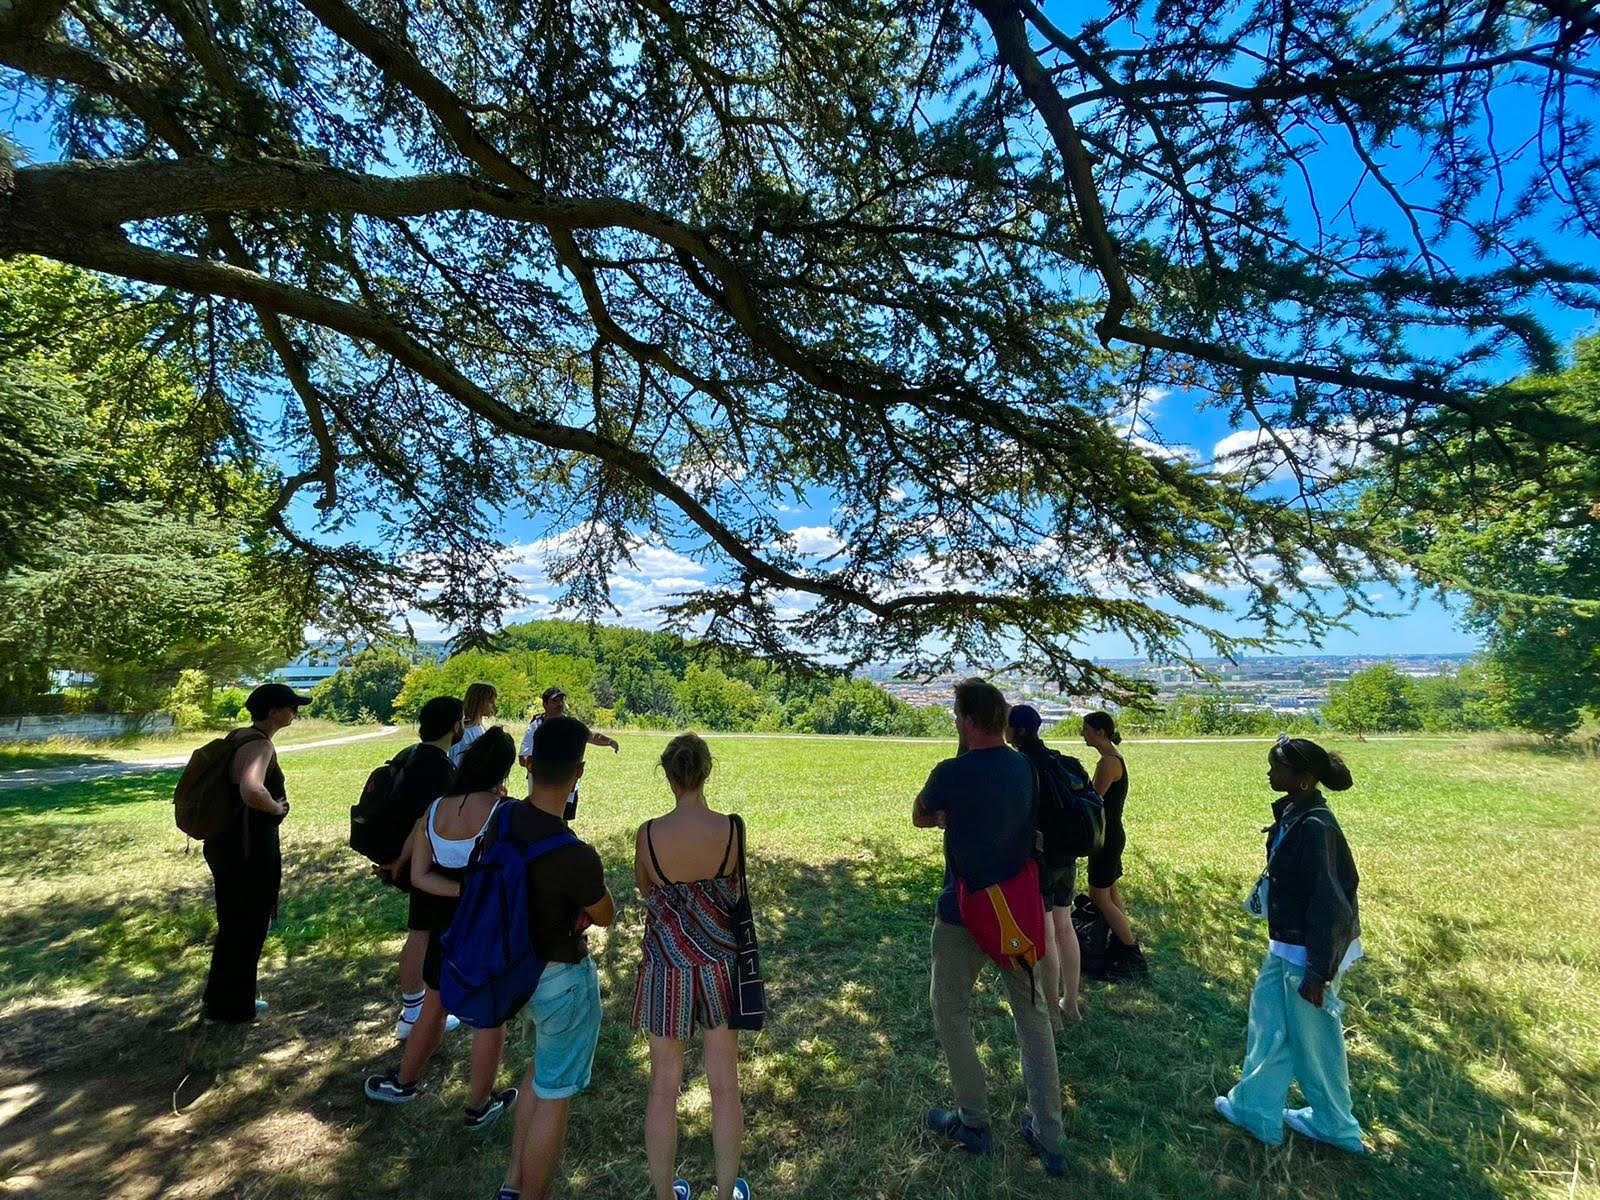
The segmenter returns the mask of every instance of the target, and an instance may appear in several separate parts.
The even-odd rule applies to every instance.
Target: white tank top
[[[435,830],[435,820],[438,808],[443,798],[435,799],[429,809],[427,831],[435,864],[439,867],[447,869],[464,869],[468,864],[474,847],[494,815],[494,807],[478,833],[468,838],[458,839],[446,838]]]

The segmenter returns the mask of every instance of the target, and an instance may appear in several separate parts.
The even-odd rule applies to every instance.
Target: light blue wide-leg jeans
[[[1340,1018],[1344,1009],[1337,979],[1326,987],[1323,1007],[1313,1006],[1297,994],[1306,969],[1269,953],[1259,972],[1249,1006],[1247,1050],[1241,1079],[1228,1095],[1237,1122],[1259,1140],[1274,1146],[1283,1140],[1283,1111],[1291,1081],[1297,1081],[1309,1105],[1295,1113],[1317,1139],[1360,1153],[1362,1132],[1352,1113],[1346,1053]]]

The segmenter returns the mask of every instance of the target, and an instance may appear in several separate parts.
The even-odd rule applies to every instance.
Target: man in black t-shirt
[[[943,828],[946,872],[933,926],[930,992],[935,1029],[950,1070],[957,1107],[930,1109],[928,1126],[973,1153],[988,1154],[993,1149],[986,1104],[986,1083],[971,1024],[971,996],[980,970],[991,961],[962,923],[957,894],[957,878],[976,891],[1015,877],[1035,849],[1036,817],[1033,770],[1028,761],[1004,743],[1008,706],[996,687],[980,679],[967,679],[955,688],[955,713],[964,751],[937,764],[914,802],[912,820],[918,828]],[[1022,1122],[1021,1136],[1052,1177],[1067,1172],[1062,1147],[1061,1095],[1054,1040],[1043,994],[1024,971],[1014,969],[1001,971],[1018,1036],[1029,1109]]]
[[[404,750],[393,760],[400,773],[393,799],[409,808],[413,830],[432,802],[447,793],[453,772],[448,749],[463,737],[463,701],[450,695],[429,699],[419,711],[419,742]],[[437,898],[409,886],[412,839],[409,835],[397,861],[375,868],[375,873],[409,893],[407,936],[399,961],[401,1009],[395,1030],[397,1040],[408,1038],[421,1010],[425,992],[423,966]],[[457,1028],[460,1020],[449,1016],[446,1030]]]
[[[591,846],[581,841],[541,855],[528,866],[529,930],[535,952],[548,964],[528,1005],[535,1032],[534,1059],[521,1090],[531,1100],[519,1107],[510,1165],[501,1195],[539,1200],[546,1196],[563,1148],[571,1099],[589,1084],[601,1018],[598,977],[582,931],[592,925],[608,926],[616,914],[599,856]],[[579,720],[563,716],[541,721],[532,738],[531,796],[513,810],[510,833],[514,841],[527,846],[570,830],[564,818],[568,797],[583,772],[583,755],[592,735]]]

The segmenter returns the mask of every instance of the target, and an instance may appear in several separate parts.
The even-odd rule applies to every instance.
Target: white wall
[[[24,742],[41,741],[56,737],[93,740],[111,738],[134,732],[164,732],[173,729],[174,719],[171,713],[156,713],[142,716],[126,714],[78,714],[9,716],[0,719],[0,742]]]

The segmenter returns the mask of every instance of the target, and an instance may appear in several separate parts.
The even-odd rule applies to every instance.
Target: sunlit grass
[[[1334,802],[1358,857],[1367,954],[1347,988],[1355,1106],[1377,1153],[1361,1162],[1296,1142],[1268,1151],[1216,1121],[1209,1099],[1232,1082],[1243,1051],[1245,1001],[1264,937],[1239,904],[1258,869],[1267,803],[1264,745],[1132,745],[1128,898],[1153,960],[1147,985],[1089,987],[1087,1023],[1059,1039],[1073,1180],[1048,1182],[1011,1134],[1023,1100],[1014,1037],[994,980],[974,1010],[1002,1137],[993,1161],[949,1153],[920,1131],[926,1106],[950,1100],[927,1009],[927,935],[940,872],[938,836],[909,827],[910,800],[945,745],[717,737],[712,802],[747,814],[774,1020],[746,1044],[747,1172],[763,1197],[1135,1196],[1374,1197],[1596,1196],[1600,1108],[1600,877],[1600,773],[1587,758],[1437,741],[1344,743],[1358,786]],[[348,811],[368,771],[404,737],[286,756],[291,801],[283,905],[263,962],[271,1019],[241,1035],[193,1028],[212,924],[205,863],[171,825],[171,773],[0,794],[0,1059],[1,1173],[59,1180],[60,1194],[491,1196],[506,1155],[508,1124],[475,1141],[456,1126],[464,1088],[466,1042],[451,1042],[431,1068],[429,1096],[400,1112],[371,1108],[359,1096],[360,1077],[393,1061],[388,1034],[404,898],[376,887],[344,843]],[[646,1196],[641,1139],[648,1055],[627,1025],[642,917],[631,884],[632,830],[670,801],[654,762],[666,735],[624,734],[622,754],[593,750],[577,829],[600,847],[624,911],[615,930],[593,939],[608,1006],[593,1088],[575,1105],[564,1196]],[[703,1082],[691,1078],[684,1104],[683,1169],[709,1190],[709,1110]],[[507,1053],[507,1075],[525,1068],[529,1044],[519,1028]],[[31,1087],[39,1094],[12,1115],[2,1105]]]

